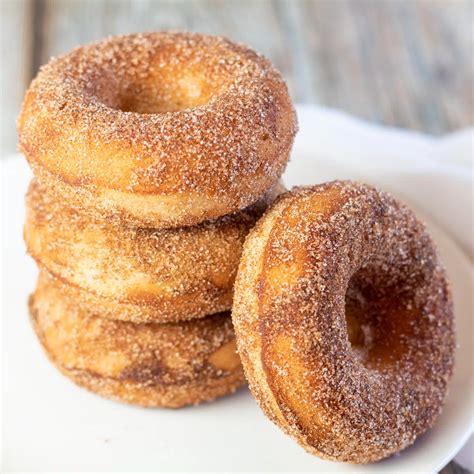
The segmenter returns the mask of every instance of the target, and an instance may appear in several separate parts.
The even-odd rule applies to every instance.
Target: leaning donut
[[[446,277],[432,242],[424,227],[410,210],[386,194],[366,185],[349,182],[333,182],[323,185],[297,189],[282,196],[257,224],[247,238],[236,282],[233,315],[238,347],[251,390],[266,414],[310,452],[329,459],[359,463],[376,461],[405,448],[433,424],[441,409],[453,367],[454,337],[452,305]]]
[[[114,37],[78,48],[64,56],[53,59],[43,67],[27,92],[18,122],[20,146],[38,179],[67,202],[91,213],[117,216],[137,225],[164,228],[191,225],[237,211],[253,203],[279,180],[287,161],[296,130],[296,117],[284,81],[268,60],[249,49],[222,38],[196,34],[163,32]]]
[[[174,324],[138,324],[102,319],[94,314],[73,287],[64,284],[42,272],[35,292],[30,299],[30,312],[34,328],[48,356],[58,369],[77,384],[105,397],[133,404],[151,407],[178,407],[210,400],[233,391],[245,382],[239,359],[235,351],[235,339],[229,313],[222,313],[199,320]]]
[[[233,285],[245,238],[248,232],[281,188],[275,188],[255,205],[237,213],[194,226],[177,229],[160,230],[125,226],[102,219],[96,219],[76,210],[41,187],[34,179],[28,191],[26,201],[27,213],[24,230],[25,241],[29,252],[40,266],[64,281],[83,290],[83,296],[100,316],[140,323],[147,322],[166,322],[191,319],[231,309]]]

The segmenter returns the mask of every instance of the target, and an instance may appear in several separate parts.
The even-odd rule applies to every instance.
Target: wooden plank
[[[45,0],[42,18],[37,26],[42,47],[35,62],[39,65],[47,61],[50,56],[65,52],[77,45],[95,40],[109,35],[152,30],[177,29],[224,35],[234,40],[246,43],[270,57],[292,84],[293,78],[291,57],[272,2],[247,0],[237,2],[231,1],[207,0],[196,1],[182,0],[149,0],[133,1],[83,0],[79,1]]]
[[[470,35],[473,4],[468,1],[445,2],[431,1],[392,1],[376,2],[368,0],[352,1],[313,1],[307,0],[300,3],[300,31],[310,50],[306,60],[311,61],[311,81],[318,103],[342,108],[370,120],[437,133],[445,132],[470,125],[473,119],[472,84],[472,39]]]
[[[2,59],[0,79],[0,154],[3,156],[16,150],[17,138],[15,122],[23,96],[31,75],[31,22],[31,2],[26,0],[1,0],[0,5],[0,55]]]
[[[13,151],[16,143],[14,120],[18,112],[24,89],[33,72],[52,55],[65,52],[77,45],[112,34],[161,29],[183,29],[227,36],[234,40],[246,43],[270,57],[288,81],[292,96],[296,102],[313,102],[340,108],[373,121],[436,133],[442,133],[472,124],[474,107],[472,91],[472,49],[471,20],[473,16],[473,4],[468,0],[448,2],[434,1],[374,1],[280,0],[271,1],[187,0],[2,0],[0,18],[3,65],[0,80],[2,119],[0,134],[0,149]],[[34,12],[34,29],[31,24]]]
[[[292,95],[297,102],[314,102],[344,109],[369,120],[436,133],[441,133],[472,124],[474,107],[471,89],[472,78],[471,61],[472,39],[469,33],[473,4],[469,1],[443,2],[433,1],[407,2],[397,1],[375,2],[370,0],[350,1],[313,0],[241,1],[203,0],[199,1],[171,0],[112,1],[108,0],[41,0],[38,42],[41,46],[35,61],[36,65],[45,62],[49,56],[64,52],[76,45],[109,35],[136,31],[166,29],[183,29],[214,34],[223,34],[235,40],[245,42],[270,57],[288,81]]]
[[[458,464],[456,462],[452,461],[440,471],[440,474],[471,474],[470,471],[464,468]]]

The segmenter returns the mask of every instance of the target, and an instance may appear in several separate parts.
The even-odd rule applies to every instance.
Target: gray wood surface
[[[15,151],[17,140],[15,126],[15,122],[19,107],[23,97],[24,91],[31,79],[32,38],[31,33],[33,29],[30,23],[30,17],[29,5],[25,2],[4,1],[0,0],[0,157],[6,152]]]
[[[472,64],[472,27],[474,3],[469,0],[397,0],[387,1],[365,0],[50,0],[0,0],[1,13],[0,17],[2,62],[0,111],[2,119],[0,150],[14,150],[16,139],[14,120],[26,85],[41,65],[51,56],[66,52],[74,46],[112,34],[161,29],[183,29],[223,35],[248,44],[270,57],[286,78],[295,101],[316,103],[340,108],[372,121],[440,134],[471,125],[473,121]]]
[[[182,29],[222,35],[246,43],[268,56],[281,71],[288,82],[293,99],[297,102],[311,102],[339,108],[372,121],[439,134],[472,125],[474,117],[472,52],[473,48],[472,24],[474,3],[469,0],[351,0],[40,0],[0,0],[0,49],[1,53],[0,94],[0,152],[4,154],[16,150],[15,120],[25,88],[40,66],[51,56],[66,52],[74,46],[113,34],[162,29]],[[466,472],[451,462],[442,472],[448,474]]]

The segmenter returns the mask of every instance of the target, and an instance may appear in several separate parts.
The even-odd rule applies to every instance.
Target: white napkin
[[[474,128],[468,129],[438,138],[410,131],[374,125],[335,110],[306,105],[298,105],[297,110],[302,126],[296,138],[293,155],[299,159],[307,159],[309,165],[321,168],[321,180],[354,178],[377,184],[412,203],[452,236],[470,258],[474,259],[473,224],[473,156]],[[291,176],[291,163],[288,170]]]
[[[307,161],[307,166],[318,167],[322,181],[337,179],[357,179],[376,184],[394,193],[415,206],[452,236],[470,259],[474,260],[473,215],[474,195],[473,160],[474,128],[467,129],[438,138],[411,131],[378,126],[353,117],[341,111],[307,105],[297,105],[297,112],[302,125],[295,141],[293,156]],[[474,435],[454,459],[470,471],[474,471]],[[286,173],[291,183],[291,162]]]

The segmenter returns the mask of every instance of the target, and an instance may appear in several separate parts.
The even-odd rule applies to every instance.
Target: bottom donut
[[[107,398],[147,407],[166,407],[175,408],[211,400],[234,391],[246,382],[235,346],[235,340],[230,313],[221,313],[196,320],[178,323],[156,324],[136,324],[97,317],[80,297],[80,292],[42,271],[39,277],[36,289],[29,302],[30,315],[35,331],[49,358],[58,369],[77,384]]]

